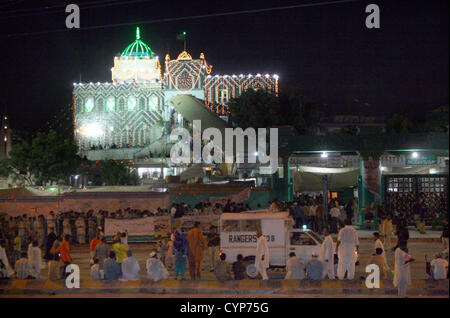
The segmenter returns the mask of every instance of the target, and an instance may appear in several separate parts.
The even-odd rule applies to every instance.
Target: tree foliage
[[[52,130],[47,133],[38,133],[31,143],[26,142],[13,146],[8,158],[4,159],[1,164],[0,172],[3,176],[12,177],[14,181],[19,182],[23,185],[31,184],[42,185],[52,182],[57,182],[61,179],[66,181],[70,175],[74,173],[79,165],[80,158],[77,154],[77,146],[71,141],[65,138]]]
[[[386,123],[386,133],[401,134],[410,132],[410,131],[412,127],[412,122],[406,117],[400,114],[395,114],[389,118]]]
[[[129,167],[122,162],[117,161],[113,160],[109,160],[102,163],[100,170],[100,174],[103,181],[107,186],[122,185],[135,185],[137,182],[137,176],[135,172],[130,172]]]
[[[229,107],[233,123],[244,129],[248,127],[258,128],[263,127],[289,125],[293,126],[300,133],[308,133],[317,123],[320,117],[320,113],[316,104],[305,102],[302,94],[298,91],[291,91],[277,96],[263,90],[258,90],[248,89],[237,98],[230,100]]]

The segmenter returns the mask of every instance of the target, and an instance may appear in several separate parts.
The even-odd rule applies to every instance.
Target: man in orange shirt
[[[69,245],[68,241],[70,240],[70,235],[65,235],[64,239],[60,246],[55,250],[59,253],[60,253],[60,258],[61,262],[65,263],[66,265],[70,264],[72,260],[69,251]]]
[[[90,256],[92,264],[93,264],[93,259],[95,255],[95,248],[101,241],[100,237],[99,239],[99,234],[97,234],[97,236],[93,239],[91,240],[90,245]]]
[[[203,257],[203,252],[207,245],[207,241],[199,227],[200,223],[196,222],[193,229],[190,230],[187,235],[188,245],[188,258],[190,275],[192,280],[200,279],[201,273],[201,268]]]

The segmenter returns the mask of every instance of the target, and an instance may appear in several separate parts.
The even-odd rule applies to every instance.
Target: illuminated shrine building
[[[266,90],[278,94],[278,76],[266,74],[221,76],[211,74],[213,66],[208,64],[202,52],[199,59],[193,59],[189,53],[184,51],[172,60],[168,53],[165,58],[164,74],[159,58],[141,39],[138,27],[135,40],[118,56],[114,57],[114,65],[111,69],[112,82],[100,83],[75,83],[73,91],[75,136],[80,151],[94,149],[127,148],[141,148],[157,140],[170,131],[171,127],[183,124],[183,116],[169,105],[170,98],[179,94],[191,95],[202,101],[213,112],[220,116],[228,115],[227,104],[230,99],[238,97],[242,92],[250,88]]]

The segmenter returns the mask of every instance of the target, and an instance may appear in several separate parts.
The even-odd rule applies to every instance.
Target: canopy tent
[[[322,175],[328,175],[328,188],[330,189],[337,190],[357,186],[358,182],[358,177],[360,174],[360,170],[358,167],[354,168],[324,168],[301,166],[299,166],[292,174],[294,185],[294,191],[302,192],[303,191],[319,191],[323,190],[323,186]]]

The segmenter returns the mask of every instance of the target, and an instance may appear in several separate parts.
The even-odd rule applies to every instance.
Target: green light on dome
[[[153,51],[150,48],[150,47],[141,40],[139,27],[137,27],[136,32],[136,40],[126,47],[122,54],[121,53],[121,57],[153,57],[154,55]]]

